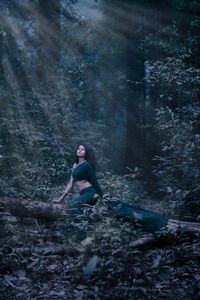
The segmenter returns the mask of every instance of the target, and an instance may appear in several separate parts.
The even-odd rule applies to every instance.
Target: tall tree
[[[148,34],[153,32],[164,25],[168,20],[170,13],[165,17],[163,13],[167,9],[168,1],[164,4],[156,2],[155,0],[151,1],[142,0],[144,1],[133,0],[135,1],[129,1],[132,14],[129,19],[130,25],[127,34],[127,50],[126,54],[127,60],[127,131],[125,165],[132,168],[139,166],[148,170],[148,166],[151,167],[151,161],[154,151],[152,142],[154,138],[152,131],[148,123],[153,121],[152,108],[154,107],[157,100],[157,93],[156,89],[150,92],[144,82],[144,77],[148,66],[144,63],[152,53],[148,53],[140,47],[142,39]],[[159,52],[152,54],[155,56],[159,56],[163,54]]]
[[[144,60],[140,49],[139,48],[139,44],[144,29],[143,18],[139,9],[139,1],[132,1],[132,4],[130,4],[130,9],[132,13],[129,19],[129,30],[127,33],[127,49],[126,53],[127,65],[127,108],[126,106],[127,114],[127,127],[126,146],[126,150],[125,165],[130,167],[134,167],[140,164],[140,163],[144,157],[143,137],[143,133],[140,126],[143,122],[142,117],[141,106],[144,101],[144,87],[141,83],[144,76]]]
[[[3,49],[3,34],[4,33],[0,32],[0,84],[4,83],[4,71],[2,63],[3,57],[3,52],[4,54]]]
[[[39,79],[46,82],[53,83],[53,76],[59,64],[60,60],[61,43],[60,32],[61,27],[60,22],[60,0],[49,0],[47,1],[43,0],[39,0],[39,40],[38,63],[38,71]]]

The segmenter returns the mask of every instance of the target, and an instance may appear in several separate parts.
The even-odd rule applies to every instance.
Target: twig
[[[9,281],[11,280],[6,279],[5,282],[6,283],[12,287],[18,290],[22,291],[26,290],[24,288],[15,286],[14,284]]]

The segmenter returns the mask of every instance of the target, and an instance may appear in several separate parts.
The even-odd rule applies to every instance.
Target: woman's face
[[[80,157],[85,157],[86,153],[85,147],[82,145],[80,145],[77,150],[77,156]]]

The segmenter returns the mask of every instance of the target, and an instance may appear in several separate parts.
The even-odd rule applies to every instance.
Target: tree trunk
[[[156,154],[157,148],[157,138],[150,125],[153,123],[153,111],[159,98],[158,95],[158,88],[148,89],[144,82],[145,70],[147,71],[147,62],[145,68],[145,61],[154,57],[160,57],[161,53],[154,49],[152,54],[145,49],[140,49],[140,44],[143,39],[151,33],[153,33],[165,24],[170,21],[170,14],[166,17],[164,12],[168,9],[167,4],[156,1],[134,0],[132,3],[132,14],[130,19],[129,31],[127,34],[127,99],[127,136],[125,160],[125,166],[129,166],[133,168],[137,166],[142,167],[148,174],[152,169],[152,157]]]
[[[130,19],[129,31],[127,34],[127,94],[127,133],[126,152],[125,165],[129,167],[133,168],[141,164],[142,160],[145,156],[143,144],[143,133],[140,126],[143,122],[142,117],[141,105],[144,100],[144,87],[137,82],[141,82],[144,76],[144,64],[142,58],[141,51],[138,46],[139,46],[139,41],[142,36],[143,25],[142,22],[142,15],[138,16],[139,12],[138,7],[138,1],[134,1],[134,3],[131,8],[132,12]]]
[[[4,47],[3,45],[4,41],[3,34],[4,33],[0,32],[0,84],[3,85],[6,83],[5,78],[4,69],[2,63],[4,55]]]
[[[59,65],[60,59],[61,44],[60,29],[60,0],[49,0],[47,1],[43,0],[39,0],[39,40],[38,63],[38,73],[39,79],[46,83],[52,84],[55,78],[54,77],[56,71]]]

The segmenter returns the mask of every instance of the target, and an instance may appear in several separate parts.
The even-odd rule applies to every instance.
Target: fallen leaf
[[[92,244],[94,240],[94,238],[88,237],[82,241],[81,244],[85,247]]]
[[[91,275],[94,271],[98,262],[100,261],[100,258],[98,256],[94,255],[89,261],[86,266],[85,270],[85,274],[87,275]]]

